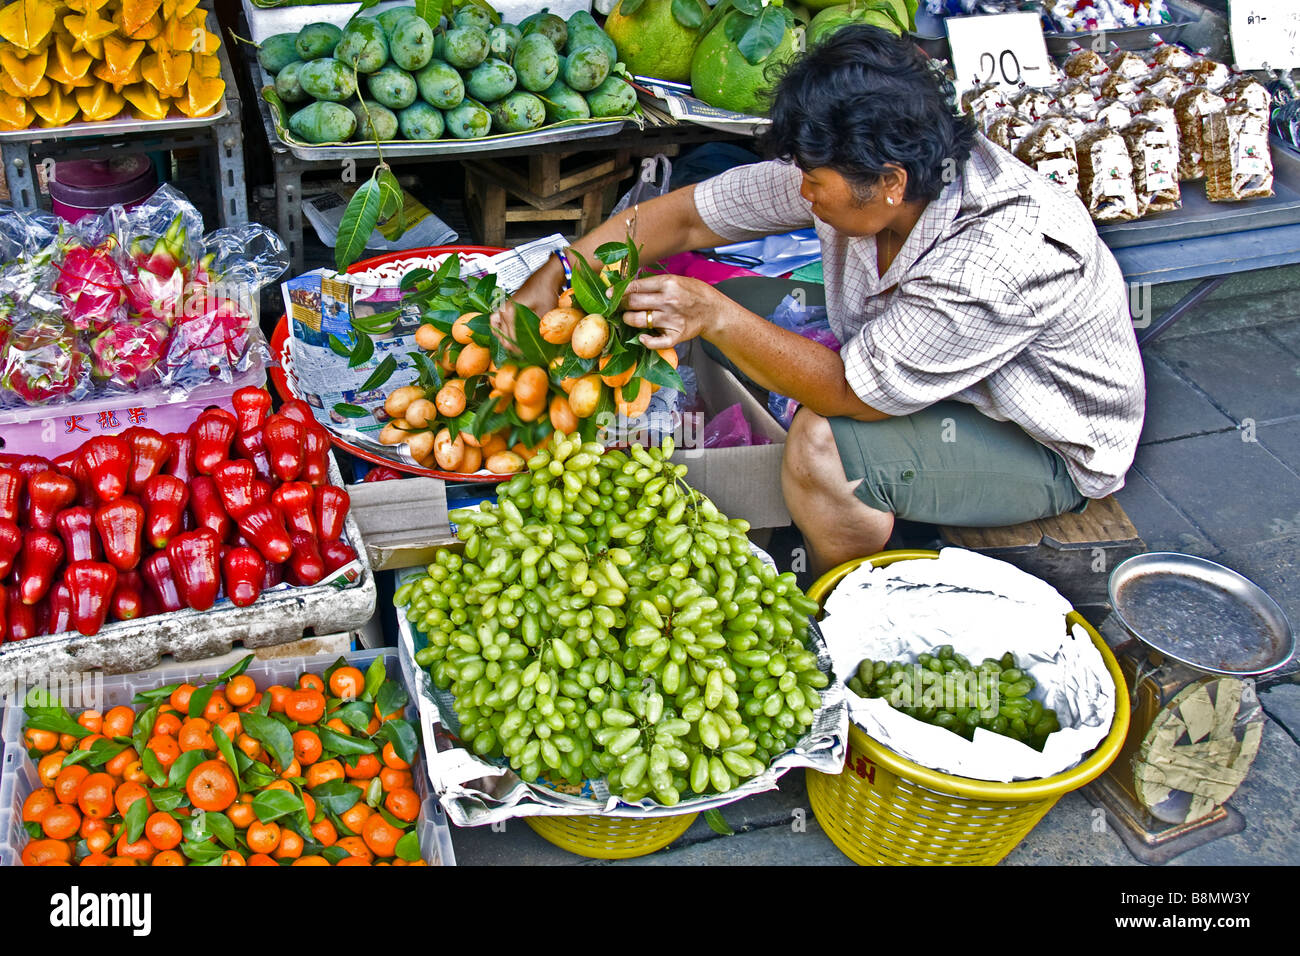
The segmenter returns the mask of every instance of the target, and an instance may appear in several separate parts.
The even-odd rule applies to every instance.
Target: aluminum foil
[[[1116,705],[1116,689],[1099,651],[1081,626],[1067,632],[1066,617],[1072,607],[1053,587],[1009,564],[962,549],[947,548],[938,559],[902,561],[880,570],[865,564],[844,578],[828,598],[821,626],[836,674],[853,674],[861,660],[911,660],[947,643],[974,663],[1010,651],[1038,685],[1030,695],[1057,712],[1062,729],[1049,737],[1042,754],[1014,739],[977,728],[972,741],[894,710],[885,699],[863,699],[848,691],[845,696],[851,720],[873,740],[922,766],[968,778],[1005,782],[1050,776],[1076,766],[1109,732]]]

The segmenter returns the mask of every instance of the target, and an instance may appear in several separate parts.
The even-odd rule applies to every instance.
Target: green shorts
[[[970,527],[999,527],[1057,515],[1067,511],[1082,512],[1088,500],[1078,491],[1061,456],[1035,441],[1016,424],[991,420],[969,404],[947,401],[909,415],[869,423],[841,417],[828,419],[849,481],[859,481],[854,494],[869,507],[920,523]]]

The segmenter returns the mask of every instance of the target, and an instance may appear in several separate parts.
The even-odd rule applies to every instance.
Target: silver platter
[[[1111,605],[1120,621],[1134,637],[1167,657],[1208,673],[1232,676],[1247,676],[1265,674],[1281,667],[1295,654],[1295,637],[1286,615],[1276,602],[1253,582],[1226,567],[1199,557],[1171,552],[1154,552],[1136,556],[1119,564],[1110,575],[1108,587]]]

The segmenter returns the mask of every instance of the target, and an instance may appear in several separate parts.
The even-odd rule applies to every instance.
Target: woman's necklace
[[[878,267],[879,273],[882,277],[892,263],[893,256],[892,249],[892,244],[889,240],[888,229],[882,229],[878,236],[879,241],[878,246]]]

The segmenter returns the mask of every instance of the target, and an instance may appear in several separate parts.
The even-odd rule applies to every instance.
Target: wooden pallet
[[[1083,514],[1067,514],[1001,528],[968,528],[945,526],[940,528],[940,536],[946,544],[980,552],[1008,562],[1050,583],[1096,626],[1111,612],[1107,587],[1110,572],[1120,561],[1145,551],[1144,542],[1116,499],[1112,497],[1090,501]]]
[[[628,150],[611,153],[538,154],[514,159],[478,159],[465,161],[466,189],[471,223],[482,242],[488,245],[505,246],[510,225],[520,223],[555,222],[573,225],[566,233],[575,237],[586,233],[600,223],[615,201],[618,185],[632,173]]]

